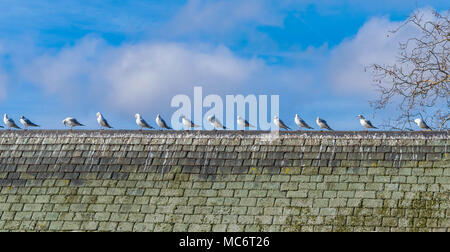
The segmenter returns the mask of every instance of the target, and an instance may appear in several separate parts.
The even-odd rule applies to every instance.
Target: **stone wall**
[[[403,231],[450,231],[450,161],[447,146],[450,142],[448,132],[283,132],[277,137],[266,132],[200,131],[149,131],[142,133],[135,131],[0,131],[0,230],[5,231]]]

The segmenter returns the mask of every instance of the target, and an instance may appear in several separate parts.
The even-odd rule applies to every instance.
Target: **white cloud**
[[[417,28],[410,24],[403,27],[395,33],[390,32],[399,27],[403,22],[391,22],[387,16],[382,18],[372,18],[361,27],[356,35],[352,38],[345,40],[331,51],[327,72],[328,83],[331,83],[335,91],[347,93],[352,92],[364,93],[369,95],[375,91],[372,76],[370,71],[365,72],[365,68],[375,63],[380,64],[392,65],[396,63],[397,58],[399,54],[399,42],[404,42],[408,39],[417,35],[419,32]],[[431,19],[432,15],[430,9],[422,9],[425,19]]]
[[[270,25],[282,25],[283,21],[283,15],[277,11],[273,11],[273,9],[269,2],[264,0],[249,0],[245,1],[237,0],[216,1],[196,0],[189,0],[172,19],[169,24],[170,30],[175,33],[189,33],[194,31],[199,32],[205,32],[217,34],[225,34],[239,30],[239,25],[245,24]]]
[[[198,45],[194,47],[185,43],[145,42],[112,46],[97,38],[87,37],[72,46],[44,54],[34,53],[28,62],[20,62],[17,67],[18,75],[26,81],[36,84],[49,93],[62,98],[70,104],[83,107],[107,106],[123,114],[142,112],[168,111],[171,98],[178,94],[192,95],[193,86],[203,86],[205,93],[226,94],[246,93],[265,94],[282,94],[284,99],[305,103],[309,100],[324,97],[333,93],[355,93],[369,94],[373,88],[371,74],[364,72],[364,67],[376,62],[390,64],[395,61],[399,41],[412,35],[410,27],[394,35],[388,33],[401,23],[393,22],[386,18],[372,18],[363,25],[355,36],[330,49],[326,44],[319,48],[309,47],[305,51],[278,53],[281,58],[290,60],[293,64],[271,64],[266,60],[244,58],[237,55],[224,46]],[[218,29],[231,29],[239,23],[248,20],[257,20],[264,8],[251,6],[241,8],[254,8],[248,16],[239,12],[233,12],[231,6],[237,3],[191,1],[185,10],[181,11],[180,17],[191,9],[199,11],[198,22],[197,29],[209,29],[214,26]],[[326,90],[325,81],[331,84],[332,90]],[[300,101],[294,96],[306,94]],[[184,23],[179,19],[178,23],[189,26],[188,20]],[[185,18],[195,15],[185,14]],[[230,20],[226,21],[227,15],[231,16]],[[0,70],[0,88],[2,82]]]
[[[55,53],[48,53],[36,56],[29,62],[21,62],[19,69],[24,77],[31,82],[40,85],[43,89],[49,93],[61,93],[68,97],[72,95],[85,84],[91,82],[92,74],[98,67],[98,61],[101,56],[101,52],[104,45],[101,40],[89,38],[84,40],[72,47],[66,47]]]
[[[25,80],[40,86],[49,93],[60,95],[63,99],[72,104],[89,106],[93,104],[110,106],[123,113],[129,113],[139,111],[154,111],[158,109],[167,109],[173,96],[180,93],[191,94],[193,86],[201,85],[210,90],[228,90],[233,87],[245,85],[254,72],[261,68],[262,63],[258,60],[239,58],[228,49],[222,46],[212,47],[193,48],[183,44],[171,43],[145,43],[124,45],[117,47],[106,45],[102,40],[91,38],[85,38],[74,46],[65,48],[56,53],[39,56],[29,64],[25,64],[20,67]]]
[[[169,103],[172,96],[181,93],[188,94],[192,92],[192,87],[198,85],[209,87],[214,90],[226,90],[235,85],[243,85],[260,63],[256,61],[238,58],[226,48],[220,47],[213,48],[206,51],[189,48],[179,44],[140,44],[142,45],[126,46],[117,50],[107,57],[110,63],[101,69],[102,75],[111,88],[109,99],[120,106],[130,106],[135,108],[152,100],[155,106],[159,102]]]

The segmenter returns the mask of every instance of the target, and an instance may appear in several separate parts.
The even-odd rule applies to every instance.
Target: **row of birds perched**
[[[140,132],[145,128],[154,129],[151,125],[146,122],[140,114],[135,114],[136,123],[140,128]],[[69,126],[71,131],[74,126],[85,126],[72,117],[68,117],[62,121],[65,126]],[[104,128],[113,128],[99,111],[97,114],[97,121],[103,131]],[[215,129],[228,129],[214,116],[209,116],[208,120]],[[365,119],[363,115],[358,115],[361,125],[367,129],[377,129],[369,120]],[[245,129],[246,128],[257,128],[239,115],[237,118],[237,124]],[[8,129],[14,128],[21,129],[14,121],[5,114],[3,120]],[[308,125],[305,121],[296,114],[294,121],[299,128],[314,129]],[[40,127],[23,116],[21,116],[20,123],[24,125],[25,131],[29,127]],[[275,116],[273,120],[274,124],[281,129],[291,130],[278,116]],[[317,117],[316,122],[320,129],[333,130],[324,119]],[[158,113],[155,121],[160,129],[171,129],[161,117]],[[190,128],[199,128],[202,127],[195,124],[183,115],[182,116],[182,122],[185,127]],[[413,121],[422,129],[431,130],[431,129],[422,119],[418,118]]]

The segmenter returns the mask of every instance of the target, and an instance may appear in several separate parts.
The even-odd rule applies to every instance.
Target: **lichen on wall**
[[[275,135],[269,132],[203,131],[24,131],[1,131],[0,136],[0,230],[5,231],[404,231],[450,231],[450,161],[447,146],[450,142],[448,132],[281,132]]]

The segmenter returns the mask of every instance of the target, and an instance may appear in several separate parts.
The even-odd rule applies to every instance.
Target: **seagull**
[[[158,114],[156,118],[156,122],[159,127],[160,128],[171,129],[173,128],[171,128],[168,126],[167,126],[166,122],[162,119],[160,115]]]
[[[9,131],[11,128],[15,128],[20,129],[20,127],[18,127],[15,123],[13,119],[8,118],[7,114],[4,114],[4,118],[3,120],[5,124],[8,128]]]
[[[294,120],[295,122],[298,126],[301,131],[302,126],[303,127],[309,129],[314,129],[308,125],[302,118],[301,119],[297,113]]]
[[[240,116],[238,116],[237,119],[237,124],[244,128],[245,129],[247,127],[252,128],[256,128],[256,127],[252,125],[246,120]]]
[[[65,126],[68,125],[70,126],[70,130],[72,130],[73,127],[78,126],[86,126],[78,122],[75,118],[71,117],[68,117],[62,121]]]
[[[27,130],[28,127],[39,127],[39,125],[35,124],[25,117],[23,116],[21,116],[20,119],[20,123],[24,125],[24,129]]]
[[[184,115],[181,116],[183,125],[187,127],[188,128],[198,128],[201,127],[195,124],[191,121],[187,119],[186,118]]]
[[[432,130],[421,118],[418,118],[413,121],[422,129],[431,130]]]
[[[228,129],[224,126],[223,126],[221,122],[212,115],[208,117],[208,120],[214,128],[215,129]]]
[[[317,116],[316,122],[318,126],[322,129],[327,129],[333,131],[333,129],[331,129],[328,125],[326,121],[318,117]]]
[[[114,127],[111,127],[107,121],[102,115],[100,112],[97,112],[97,121],[101,127],[102,130],[105,128],[103,127],[112,128]]]
[[[142,131],[144,127],[145,128],[153,129],[153,127],[148,124],[141,116],[140,114],[135,114],[136,122],[136,124],[140,127],[140,131]]]
[[[377,129],[377,127],[373,126],[371,122],[369,120],[365,119],[363,115],[359,115],[357,116],[360,120],[360,122],[362,126],[368,129],[371,128]]]
[[[282,129],[290,130],[290,128],[281,120],[280,120],[278,116],[275,116],[273,122],[274,120],[274,124],[280,129],[284,128]]]

